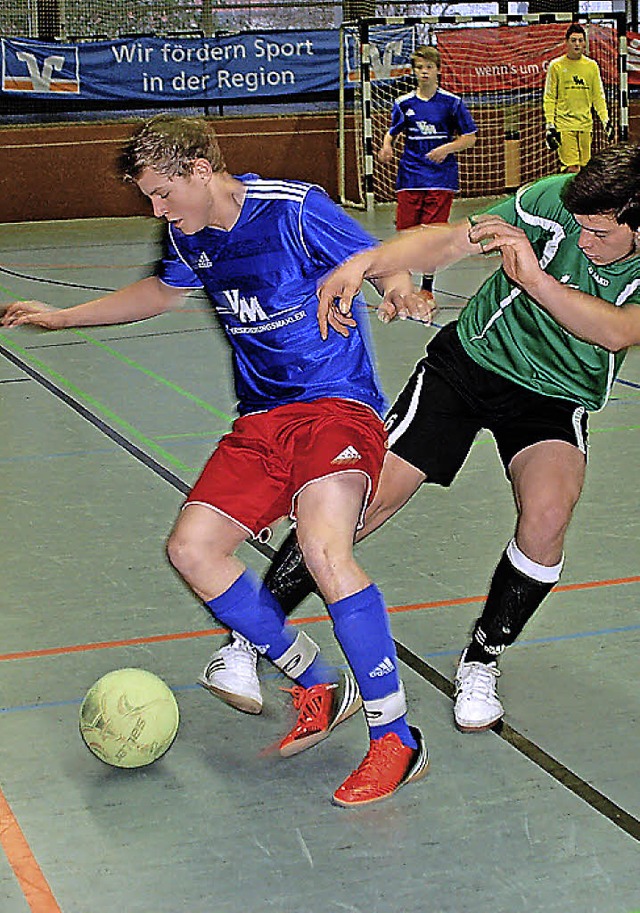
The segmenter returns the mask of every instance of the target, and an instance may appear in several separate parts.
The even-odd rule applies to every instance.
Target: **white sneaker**
[[[257,715],[262,711],[263,703],[257,671],[257,652],[251,643],[236,632],[232,632],[230,643],[213,654],[203,672],[198,679],[198,683],[231,706],[244,712]]]
[[[504,716],[504,709],[496,693],[497,679],[500,675],[496,663],[465,662],[466,650],[462,653],[455,678],[455,693],[454,716],[457,727],[464,732],[473,732],[486,730],[495,725]]]

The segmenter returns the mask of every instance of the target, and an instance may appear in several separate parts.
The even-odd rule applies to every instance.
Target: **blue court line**
[[[517,641],[509,647],[510,654],[513,650],[533,645],[548,644],[557,642],[578,640],[588,638],[608,636],[640,630],[640,624],[593,631],[578,632],[571,634],[560,635],[543,638],[539,638]],[[460,653],[460,649],[456,649],[422,654],[422,658],[432,658],[442,656],[458,656]]]
[[[581,640],[586,638],[610,636],[640,630],[640,624],[627,626],[541,638],[519,641],[509,647],[509,652],[529,646],[565,641]],[[32,704],[17,705],[12,707],[0,707],[0,714],[5,714],[25,711],[40,710],[80,705],[82,698],[44,702]],[[420,654],[422,659],[453,656],[458,657],[460,653],[460,648],[453,650],[442,650],[429,653]],[[194,684],[186,685],[171,685],[171,690],[175,692],[187,692],[201,690],[201,686]],[[274,671],[270,672],[266,671],[260,674],[263,680],[275,679],[281,677],[281,673]]]
[[[75,457],[82,457],[107,454],[113,454],[114,448],[96,448],[45,453],[26,456],[0,457],[0,464],[12,464],[36,462],[54,459],[67,459]],[[201,432],[186,440],[167,441],[164,436],[150,438],[154,440],[165,440],[168,446],[174,447],[199,446],[204,443],[208,444],[212,450],[216,446],[222,436]],[[200,472],[198,467],[190,467],[191,471]]]
[[[50,701],[33,704],[18,705],[13,707],[0,707],[0,714],[5,714],[23,711],[38,710],[42,710],[65,707],[78,706],[82,703],[83,697],[57,701]],[[170,685],[172,692],[180,692],[197,691],[202,690],[201,686],[196,684],[188,685]]]

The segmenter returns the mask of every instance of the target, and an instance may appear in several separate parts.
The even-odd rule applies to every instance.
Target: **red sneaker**
[[[339,683],[319,684],[306,689],[300,686],[285,690],[292,694],[294,707],[298,712],[298,718],[292,730],[284,737],[279,746],[279,754],[283,757],[290,757],[316,744],[327,737],[336,726],[357,712],[363,704],[356,682],[348,675],[341,674]]]
[[[417,742],[417,748],[413,749],[404,745],[396,733],[388,733],[379,739],[371,741],[369,751],[357,769],[351,773],[333,795],[333,803],[345,807],[350,807],[372,803],[383,799],[391,795],[402,786],[426,776],[429,762],[427,748],[421,732],[417,727],[410,727],[411,732]]]
[[[422,289],[418,291],[418,295],[425,300],[426,303],[430,305],[435,307],[435,300],[434,296],[432,292],[426,289]]]

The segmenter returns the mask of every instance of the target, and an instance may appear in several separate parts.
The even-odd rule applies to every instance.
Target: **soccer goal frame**
[[[341,203],[370,210],[378,204],[395,201],[395,176],[403,138],[396,143],[395,162],[382,166],[376,155],[389,124],[393,99],[415,88],[409,57],[418,44],[436,45],[443,56],[441,85],[463,98],[478,125],[478,143],[459,155],[461,197],[491,196],[506,193],[523,183],[558,171],[557,156],[545,147],[542,102],[546,69],[550,60],[564,53],[564,31],[577,16],[567,12],[478,16],[374,17],[344,23],[340,28],[339,165],[339,190]],[[587,52],[600,66],[611,122],[616,125],[617,140],[627,140],[629,119],[627,65],[627,27],[625,13],[588,13],[578,17],[587,32]],[[594,114],[593,151],[607,144],[602,127]]]

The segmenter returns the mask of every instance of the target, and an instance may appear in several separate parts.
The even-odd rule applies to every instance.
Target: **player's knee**
[[[571,518],[577,498],[567,497],[555,497],[548,499],[540,500],[524,508],[521,513],[519,524],[520,529],[527,532],[527,538],[534,538],[539,541],[555,541],[563,539]]]
[[[328,542],[315,539],[301,538],[300,545],[304,560],[307,568],[315,580],[325,578],[327,569],[330,564],[330,548]]]
[[[301,538],[300,545],[307,568],[321,589],[334,577],[340,577],[344,572],[347,564],[354,561],[351,549],[340,546],[328,539],[313,537],[315,538]]]
[[[175,569],[182,576],[188,579],[193,568],[199,563],[201,547],[192,537],[188,537],[182,532],[174,531],[170,536],[167,542],[166,548],[167,556],[170,562]]]

